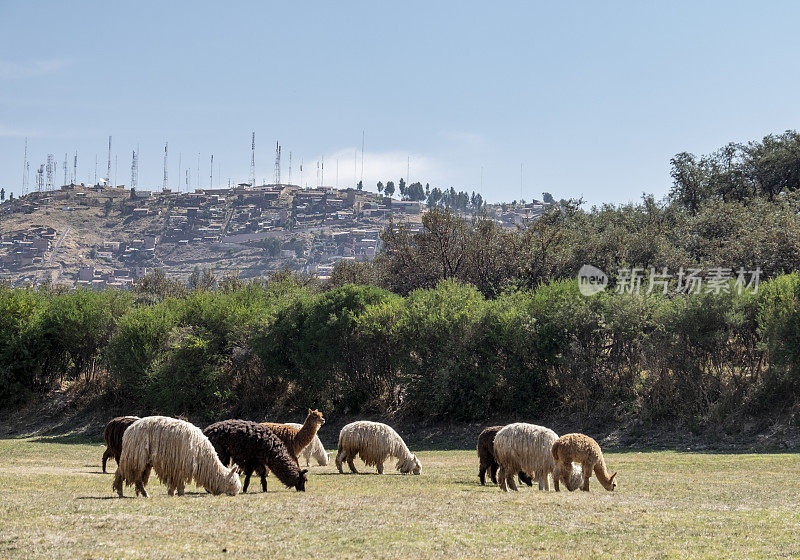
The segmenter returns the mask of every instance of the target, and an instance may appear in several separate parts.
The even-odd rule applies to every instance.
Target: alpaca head
[[[307,472],[308,474],[308,469],[301,469],[299,479],[295,486],[296,490],[304,492],[305,490],[305,485],[308,479]]]
[[[615,479],[617,472],[614,472],[610,477],[608,481],[608,484],[603,484],[606,490],[610,491],[614,491],[617,485]]]
[[[311,422],[317,426],[321,426],[326,422],[321,412],[315,410],[309,409],[307,417],[305,422]]]
[[[224,491],[227,495],[234,496],[241,492],[242,486],[239,476],[240,471],[238,466],[234,466],[228,472],[224,486]]]
[[[421,472],[421,464],[419,460],[416,456],[412,454],[408,459],[398,462],[397,469],[403,474],[407,474],[411,473],[418,476]]]

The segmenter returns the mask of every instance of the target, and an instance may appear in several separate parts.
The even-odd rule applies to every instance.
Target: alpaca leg
[[[561,476],[561,467],[560,463],[557,463],[555,469],[553,473],[553,478],[554,488],[556,492],[560,492],[560,486],[559,484]]]
[[[508,487],[513,491],[518,491],[518,488],[516,484],[515,478],[515,473],[511,472],[507,472],[506,479]]]
[[[107,460],[113,456],[113,452],[111,450],[107,448],[104,453],[102,457],[102,471],[105,475],[106,471]]]
[[[177,495],[179,496],[183,496],[185,493],[185,484],[182,482],[178,484],[177,491]]]
[[[145,498],[148,498],[149,496],[146,490],[142,481],[143,480],[138,480],[135,482],[136,494],[140,495]]]
[[[520,483],[523,483],[530,487],[532,487],[533,481],[531,477],[527,475],[524,471],[519,471],[518,476]]]
[[[257,468],[256,472],[259,474],[261,482],[262,490],[265,494],[267,491],[267,470],[262,464]]]
[[[384,467],[382,462],[381,462],[376,465],[378,474],[381,475],[382,475],[384,471]]]
[[[336,456],[335,461],[336,466],[340,474],[343,474],[342,461],[343,463],[344,458],[342,449],[339,449]]]
[[[167,489],[169,497],[170,496],[174,496],[175,494],[176,489],[175,486],[171,485]]]
[[[348,455],[347,460],[348,467],[349,467],[352,473],[358,474],[358,472],[354,464],[355,453],[351,455]]]
[[[482,463],[481,462],[479,469],[479,480],[481,485],[484,486],[485,484],[485,476],[487,469],[487,467]]]
[[[491,479],[494,484],[497,484],[497,474],[499,466],[496,462],[493,462],[490,467],[490,475]]]
[[[582,488],[581,486],[582,491],[589,491],[589,481],[591,474],[591,465],[587,463],[582,463],[583,481]]]
[[[245,472],[245,479],[243,484],[242,493],[246,493],[249,486],[250,480],[252,473],[252,469],[247,469]]]
[[[145,468],[144,472],[142,474],[141,480],[144,487],[148,484],[150,475],[152,470],[152,465],[148,464]]]
[[[499,486],[502,491],[508,492],[508,487],[506,478],[505,474],[505,470],[503,467],[499,467],[498,473]]]
[[[123,497],[123,484],[122,475],[119,468],[115,474],[115,478],[112,486],[112,490],[114,490],[118,493],[118,497],[121,498]]]

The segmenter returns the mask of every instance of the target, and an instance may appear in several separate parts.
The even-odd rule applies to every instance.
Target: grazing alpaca
[[[152,469],[167,488],[170,497],[177,491],[179,496],[184,494],[185,485],[192,481],[214,495],[224,494],[235,495],[241,491],[241,482],[238,476],[238,469],[227,469],[220,462],[212,444],[200,429],[186,421],[160,416],[144,417],[134,423],[124,432],[121,456],[112,488],[123,497],[123,482],[127,485],[135,485],[137,495],[149,497],[145,489]]]
[[[260,475],[263,491],[267,492],[266,473],[271,469],[280,481],[288,487],[293,487],[298,491],[304,491],[307,480],[307,469],[300,470],[296,461],[288,452],[283,442],[265,425],[243,420],[226,420],[208,426],[203,432],[211,442],[222,463],[226,465],[232,460],[241,468],[245,475],[243,492],[247,491],[253,471]]]
[[[305,466],[310,466],[310,460],[313,458],[319,466],[326,466],[329,464],[330,454],[326,452],[322,443],[318,435],[316,435],[312,441],[301,453],[298,458],[305,462]],[[286,423],[286,425],[299,429],[302,428],[302,424],[296,423]]]
[[[479,478],[481,485],[485,485],[485,475],[488,470],[493,483],[497,484],[496,474],[499,466],[494,457],[494,442],[497,432],[504,426],[493,426],[485,429],[480,433],[477,443],[477,450],[479,458]],[[523,472],[521,470],[518,475],[520,481],[532,487],[532,479]]]
[[[267,422],[261,424],[270,428],[275,435],[283,441],[290,455],[295,461],[299,465],[298,457],[306,447],[310,445],[316,436],[319,429],[325,422],[322,414],[317,410],[313,410],[309,409],[307,417],[304,423],[300,429],[294,427],[287,424],[273,423]]]
[[[378,474],[383,474],[383,463],[389,456],[398,458],[396,469],[405,474],[412,473],[419,476],[421,469],[421,463],[409,450],[402,439],[392,428],[385,424],[367,421],[357,421],[344,426],[340,433],[338,443],[338,451],[335,462],[339,472],[343,473],[342,464],[345,460],[351,471],[357,474],[353,461],[356,456],[360,457],[367,466],[376,466]]]
[[[616,486],[615,479],[617,472],[609,476],[601,449],[594,439],[586,435],[578,433],[562,435],[552,446],[552,455],[557,464],[554,476],[564,481],[570,491],[577,487],[576,482],[568,482],[564,473],[570,470],[573,463],[581,464],[582,478],[581,490],[589,492],[589,480],[593,471],[601,484],[607,491],[613,491]]]
[[[122,447],[122,440],[125,430],[134,422],[140,418],[136,416],[124,416],[114,418],[108,422],[104,430],[104,438],[106,445],[106,449],[102,457],[102,472],[106,474],[107,459],[113,457],[118,466]]]
[[[506,426],[499,431],[495,437],[494,446],[495,459],[500,466],[498,472],[499,487],[504,491],[512,490],[516,491],[517,487],[514,481],[514,475],[521,470],[538,482],[539,490],[550,490],[550,476],[555,470],[556,465],[551,451],[553,443],[559,438],[556,433],[545,427],[524,423],[514,423]],[[570,474],[572,480],[578,481],[579,472],[573,470]],[[554,476],[555,490],[559,491],[559,479]]]

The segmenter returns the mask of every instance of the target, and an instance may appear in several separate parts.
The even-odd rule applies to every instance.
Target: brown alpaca
[[[325,420],[321,412],[309,409],[307,417],[301,428],[296,428],[286,424],[266,422],[262,424],[270,428],[275,435],[284,443],[290,455],[299,466],[299,462],[298,458],[302,452],[315,438],[319,429],[325,422]]]
[[[586,435],[578,433],[572,433],[561,436],[552,446],[552,454],[556,463],[556,469],[554,473],[554,478],[564,483],[571,492],[576,489],[569,483],[569,474],[572,470],[572,463],[575,462],[581,465],[583,476],[582,491],[589,491],[589,480],[593,471],[601,484],[607,491],[613,491],[616,486],[615,479],[617,472],[609,476],[601,449],[594,439]],[[558,487],[556,482],[556,491]]]

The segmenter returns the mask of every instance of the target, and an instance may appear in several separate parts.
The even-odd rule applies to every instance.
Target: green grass
[[[154,476],[150,485],[151,499],[117,499],[111,496],[112,475],[100,473],[99,462],[103,447],[76,437],[47,440],[0,440],[0,558],[143,558],[498,558],[595,558],[787,558],[800,556],[800,483],[797,478],[798,454],[733,455],[662,452],[606,453],[609,468],[619,471],[617,492],[605,492],[593,477],[591,493],[544,493],[525,487],[518,493],[503,494],[494,486],[481,487],[477,481],[477,459],[474,451],[434,451],[419,453],[424,468],[421,476],[336,475],[334,466],[312,468],[306,494],[283,489],[273,476],[266,496],[255,479],[250,494],[217,498],[190,487],[187,496],[170,498]]]

